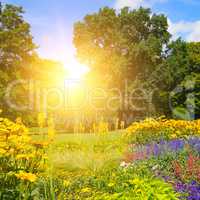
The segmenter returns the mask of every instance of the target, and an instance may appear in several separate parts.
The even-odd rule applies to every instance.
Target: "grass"
[[[112,167],[119,165],[122,155],[125,150],[125,145],[122,139],[121,135],[121,131],[115,131],[117,132],[112,132],[103,135],[99,134],[57,134],[53,143],[51,147],[52,149],[50,157],[51,157],[51,162],[56,176],[64,176],[70,173],[76,174],[91,173],[95,171],[101,170],[105,168]],[[32,139],[40,141],[44,139],[46,140],[47,136],[34,135]]]

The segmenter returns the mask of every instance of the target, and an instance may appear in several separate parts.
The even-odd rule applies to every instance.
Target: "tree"
[[[0,107],[3,108],[4,114],[12,113],[15,115],[17,114],[12,109],[8,107],[4,100],[6,88],[10,82],[23,78],[23,72],[28,68],[34,54],[35,54],[35,50],[36,46],[33,42],[33,38],[30,32],[30,25],[23,19],[23,15],[24,11],[23,11],[22,7],[6,4],[0,7]],[[19,99],[23,100],[24,93],[25,92],[21,90],[17,97],[18,101]],[[19,94],[21,94],[21,98],[19,98]]]
[[[99,10],[99,12],[84,17],[83,21],[77,22],[74,27],[74,44],[77,49],[77,56],[81,62],[88,64],[91,68],[91,76],[96,78],[93,82],[97,82],[97,76],[100,81],[99,85],[102,87],[105,86],[109,88],[113,87],[117,87],[121,90],[123,98],[121,109],[125,112],[125,79],[128,83],[130,87],[134,81],[138,79],[142,82],[151,76],[152,71],[156,70],[157,66],[162,63],[163,59],[164,48],[168,43],[170,36],[168,28],[167,18],[163,15],[152,14],[150,9],[139,8],[138,10],[131,10],[127,8],[122,9],[119,13],[116,10],[106,7]]]
[[[200,78],[199,74],[200,70],[200,43],[192,42],[193,43],[188,43],[184,41],[179,38],[168,45],[166,54],[167,56],[162,65],[162,69],[164,69],[160,75],[160,80],[157,84],[158,89],[154,99],[154,104],[156,104],[157,112],[163,113],[171,118],[174,110],[178,117],[182,117],[187,119],[191,119],[195,113],[195,118],[198,118],[200,111],[200,98],[199,91],[200,83],[199,85]]]

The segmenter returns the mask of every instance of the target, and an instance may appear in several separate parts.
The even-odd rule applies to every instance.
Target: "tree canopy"
[[[74,43],[77,50],[77,56],[82,62],[86,63],[91,67],[93,71],[102,74],[105,80],[114,84],[119,83],[125,79],[134,79],[139,75],[145,79],[155,68],[162,60],[163,46],[168,43],[170,36],[168,29],[167,18],[163,15],[152,14],[150,9],[141,8],[137,10],[131,10],[128,8],[124,8],[118,13],[112,8],[105,7],[98,11],[100,12],[85,16],[84,20],[75,24],[74,29]]]
[[[174,95],[171,100],[171,95],[176,88],[184,84],[186,80],[190,79],[194,81],[196,86],[193,91],[197,93],[199,72],[200,70],[199,60],[200,56],[199,47],[199,43],[188,43],[180,39],[173,41],[170,40],[171,36],[168,30],[168,26],[167,17],[161,14],[151,13],[151,9],[141,8],[132,10],[129,8],[124,8],[119,11],[106,7],[101,9],[96,13],[86,15],[82,21],[77,22],[74,26],[74,44],[77,50],[77,56],[81,62],[88,64],[91,68],[91,77],[95,77],[97,73],[102,87],[105,83],[109,87],[118,87],[124,93],[124,82],[128,80],[128,87],[133,89],[138,87],[144,89],[149,92],[153,92],[152,102],[155,108],[155,113],[164,114],[168,116],[173,116],[171,104],[181,107],[186,105],[185,98],[179,96],[188,94],[184,89],[178,96]],[[196,102],[196,108],[200,104]],[[199,108],[195,111],[198,112]],[[197,99],[200,97],[197,95]],[[94,82],[96,83],[96,78]]]
[[[23,11],[22,7],[20,7],[8,4],[4,4],[6,5],[0,6],[0,103],[1,108],[6,107],[3,112],[13,112],[9,108],[5,103],[4,97],[5,95],[5,91],[9,83],[15,80],[22,78],[23,72],[28,68],[31,61],[32,57],[35,53],[36,46],[33,41],[33,38],[30,32],[30,25],[23,19],[23,15],[24,11]],[[23,98],[23,94],[21,93],[21,94]]]

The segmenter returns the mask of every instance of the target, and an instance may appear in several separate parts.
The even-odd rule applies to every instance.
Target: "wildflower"
[[[80,191],[83,193],[87,193],[91,191],[92,190],[88,187],[84,188]]]
[[[175,184],[175,187],[176,191],[181,193],[182,194],[184,195],[179,198],[184,199],[185,199],[185,195],[183,194],[187,193],[188,195],[187,199],[190,200],[199,200],[200,198],[200,186],[197,182],[193,181],[190,183],[185,184],[180,182],[179,182]]]
[[[159,167],[159,165],[156,165],[152,167],[153,172],[154,171],[158,169]]]
[[[175,139],[173,138],[177,138],[177,135],[176,134],[172,134],[171,137],[171,138]]]
[[[120,163],[120,167],[128,167],[129,165],[129,163],[127,163],[124,161]]]
[[[0,154],[2,154],[2,155],[6,153],[6,151],[2,148],[0,148]]]
[[[26,159],[27,160],[31,158],[34,158],[35,155],[33,154],[19,154],[17,155],[16,156],[17,161],[18,160],[22,159]]]
[[[70,184],[70,182],[66,180],[63,181],[63,186],[66,187],[68,187]]]
[[[143,181],[137,178],[136,178],[132,180],[129,180],[129,183],[132,185],[140,185],[142,182]]]
[[[16,173],[15,175],[18,179],[25,180],[32,182],[35,182],[37,178],[37,176],[35,174],[23,172],[24,171],[20,171],[17,175]]]
[[[181,177],[182,175],[182,168],[180,164],[179,165],[179,161],[178,163],[177,161],[173,163],[175,175],[178,177]]]
[[[182,140],[173,140],[169,142],[168,145],[171,150],[176,152],[177,151],[182,150],[184,147],[184,141]]]
[[[155,144],[154,147],[153,152],[155,156],[158,156],[160,153],[159,145],[157,144]]]
[[[189,156],[187,162],[187,166],[189,173],[191,173],[192,175],[195,165],[195,161],[196,161],[192,154],[189,154]]]
[[[115,184],[116,183],[110,182],[108,185],[108,187],[113,187]]]

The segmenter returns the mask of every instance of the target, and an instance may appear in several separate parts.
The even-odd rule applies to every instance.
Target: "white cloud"
[[[169,19],[168,18],[169,27],[169,31],[172,35],[173,36],[172,39],[178,39],[176,38],[180,37],[184,38],[187,41],[200,41],[200,20],[190,22],[186,21],[183,21],[173,22]],[[168,1],[169,0],[116,0],[115,7],[116,9],[120,9],[127,6],[134,9],[141,7],[139,6],[147,7],[151,7],[157,3],[164,3]],[[198,1],[194,0],[191,2],[196,3],[200,1]],[[188,2],[190,1],[186,0],[184,1],[188,1]]]
[[[117,0],[115,6],[116,9],[120,9],[124,7],[137,8],[141,7],[139,6],[146,7],[151,7],[155,4],[158,3],[162,3],[168,1],[166,0]]]
[[[168,20],[169,26],[169,32],[173,35],[173,39],[176,39],[181,36],[182,37],[187,41],[200,41],[200,20],[191,22],[183,21],[181,21],[174,23],[170,20]]]

